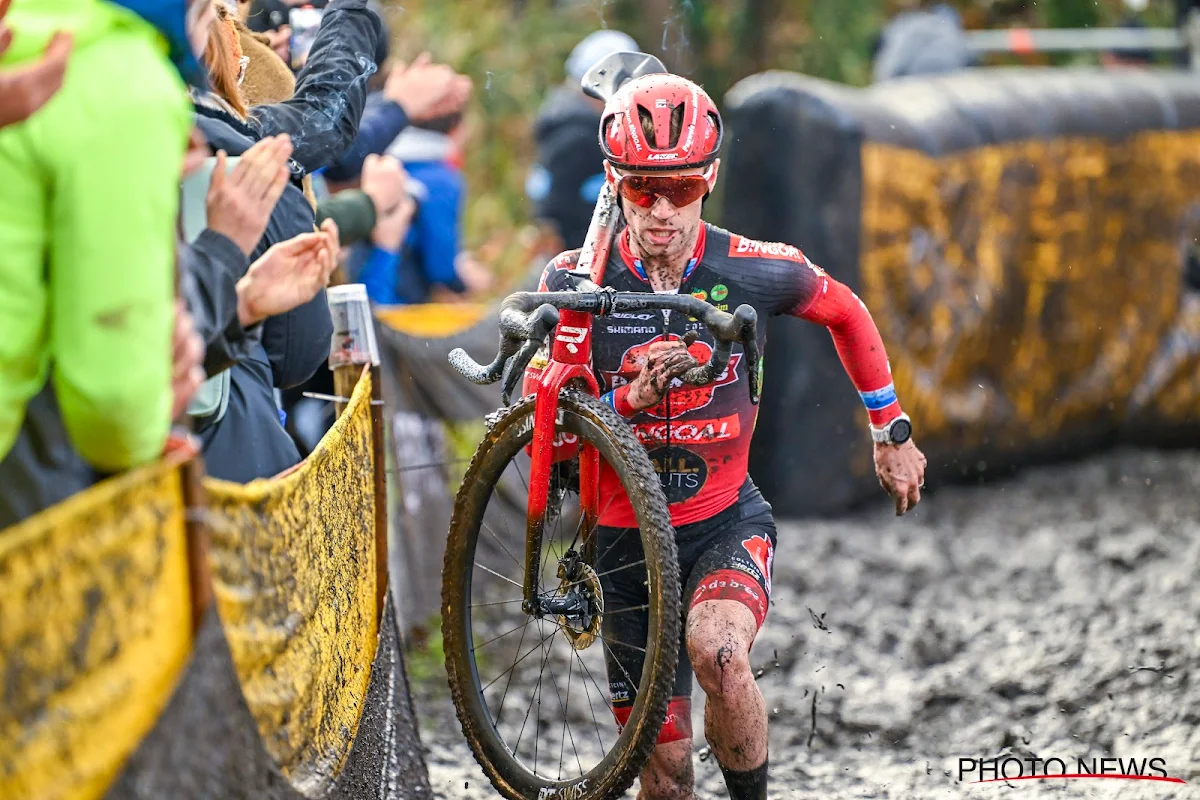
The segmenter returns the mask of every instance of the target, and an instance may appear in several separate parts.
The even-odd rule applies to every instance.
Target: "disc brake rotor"
[[[583,601],[581,604],[587,611],[555,617],[567,639],[576,650],[582,650],[592,645],[599,636],[603,614],[603,594],[600,580],[592,567],[581,561],[573,561],[568,568],[568,563],[560,562],[558,569],[558,576],[561,580],[557,595],[564,597],[573,594]]]

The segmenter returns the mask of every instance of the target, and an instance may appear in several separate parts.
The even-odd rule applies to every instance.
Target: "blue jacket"
[[[459,294],[466,291],[457,273],[455,264],[460,248],[461,215],[465,183],[461,172],[447,160],[451,150],[449,138],[443,134],[410,127],[388,150],[388,154],[400,159],[413,182],[419,185],[418,208],[400,252],[390,253],[368,245],[357,248],[350,266],[353,279],[366,285],[369,297],[379,306],[428,302],[433,286],[443,286]]]

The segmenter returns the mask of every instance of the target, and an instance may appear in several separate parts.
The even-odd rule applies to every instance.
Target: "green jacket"
[[[75,40],[62,90],[28,121],[0,130],[0,461],[9,452],[21,427],[26,405],[51,379],[67,432],[77,452],[98,471],[119,471],[154,459],[161,453],[170,425],[176,224],[182,159],[193,120],[184,85],[166,56],[167,46],[158,32],[140,18],[103,0],[15,0],[6,20],[14,33],[11,49],[0,60],[0,70],[38,57],[56,29],[71,32]]]

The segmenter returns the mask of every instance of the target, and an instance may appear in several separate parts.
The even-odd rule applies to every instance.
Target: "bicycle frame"
[[[581,382],[593,396],[599,396],[599,387],[591,368],[592,344],[592,315],[586,312],[562,311],[559,324],[554,331],[549,362],[540,377],[535,390],[535,406],[526,532],[525,573],[523,591],[523,606],[528,614],[538,611],[540,557],[549,492],[559,397],[561,391],[573,382]],[[599,516],[599,452],[591,445],[583,442],[580,451],[580,501],[585,534],[594,528]]]

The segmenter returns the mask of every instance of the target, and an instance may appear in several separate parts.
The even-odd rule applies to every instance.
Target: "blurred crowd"
[[[460,250],[459,221],[462,193],[458,133],[472,88],[470,80],[424,54],[408,64],[393,61],[380,9],[367,0],[304,3],[195,0],[0,0],[0,453],[0,529],[118,472],[155,460],[166,450],[173,422],[187,422],[202,447],[208,474],[238,482],[272,476],[300,462],[304,441],[289,429],[284,393],[305,386],[326,371],[333,326],[324,290],[331,282],[362,281],[381,305],[463,297],[487,285],[489,277]]]
[[[240,482],[277,475],[301,461],[333,421],[332,378],[327,365],[332,328],[325,287],[348,282],[365,284],[371,303],[382,306],[483,299],[496,289],[491,270],[462,245],[463,147],[469,126],[470,79],[423,53],[407,63],[389,53],[390,32],[376,0],[0,0],[0,529],[113,475],[161,456],[174,423],[195,432],[209,475]],[[616,51],[640,51],[637,41],[619,31],[603,28],[580,41],[563,65],[563,82],[547,95],[532,128],[538,154],[525,188],[550,254],[582,245],[604,179],[597,133],[602,104],[581,92],[580,79],[592,64]],[[946,2],[913,2],[881,31],[874,53],[875,81],[971,66],[961,19]],[[1149,53],[1105,53],[1108,66],[1145,65]],[[1180,15],[1198,0],[1180,0]]]
[[[364,284],[374,305],[395,305],[480,298],[492,288],[492,273],[462,246],[463,146],[472,81],[424,53],[406,64],[391,56],[385,14],[372,0],[0,0],[0,529],[9,526],[116,473],[153,461],[179,443],[173,432],[190,431],[211,476],[241,482],[274,476],[299,463],[332,422],[333,405],[312,396],[333,394],[327,362],[333,330],[325,288],[345,281]],[[538,213],[564,247],[581,245],[599,187],[598,104],[577,89],[585,67],[614,50],[637,49],[628,37],[604,30],[580,44],[566,65],[566,79],[537,122],[542,170],[529,181]]]

